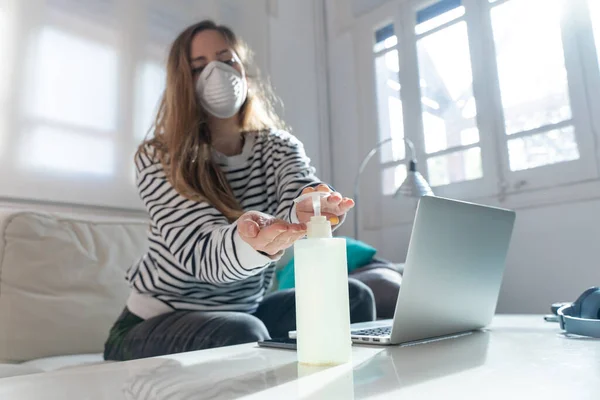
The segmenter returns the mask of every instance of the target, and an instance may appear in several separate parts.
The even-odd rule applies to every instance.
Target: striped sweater
[[[139,153],[135,159],[139,194],[150,216],[151,222],[148,235],[150,249],[127,271],[127,279],[132,289],[127,305],[130,311],[144,319],[175,310],[234,311],[253,313],[270,285],[274,274],[274,260],[259,253],[241,239],[235,222],[231,223],[215,208],[206,202],[191,201],[180,195],[169,182],[160,162],[154,156],[150,147],[147,155]],[[305,187],[320,183],[300,141],[285,131],[272,131],[259,134],[247,134],[241,154],[229,158],[213,150],[213,156],[225,174],[234,194],[245,211],[257,210],[291,222],[298,222],[293,201]]]

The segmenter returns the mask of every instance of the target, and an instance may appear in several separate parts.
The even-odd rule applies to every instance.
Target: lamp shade
[[[408,173],[406,178],[394,194],[394,198],[398,198],[399,196],[410,197],[416,197],[429,196],[434,195],[431,188],[425,179],[416,169],[416,162],[411,160]]]
[[[429,196],[433,195],[433,192],[422,175],[418,171],[413,173],[409,173],[407,177],[401,185],[394,194],[394,198],[398,198],[399,196],[410,197],[416,197]]]

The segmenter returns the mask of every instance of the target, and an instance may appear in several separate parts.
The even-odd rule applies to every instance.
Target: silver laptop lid
[[[409,246],[402,283],[398,297],[391,337],[391,343],[401,343],[447,335],[477,329],[488,325],[494,315],[505,265],[505,261],[515,220],[515,212],[507,210],[431,196],[421,198],[418,206]]]

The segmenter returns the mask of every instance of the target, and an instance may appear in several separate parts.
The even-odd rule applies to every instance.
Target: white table
[[[497,316],[488,330],[457,338],[404,347],[380,347],[354,346],[352,364],[329,368],[306,368],[296,364],[296,353],[288,350],[264,349],[251,344],[120,363],[111,363],[19,377],[0,379],[0,399],[14,400],[49,399],[171,399],[291,399],[295,398],[324,399],[557,399],[600,399],[600,340],[564,336],[557,324],[544,322],[541,316]]]

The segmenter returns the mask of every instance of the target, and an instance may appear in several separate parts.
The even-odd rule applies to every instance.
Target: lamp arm
[[[415,163],[416,163],[416,152],[414,146],[414,144],[409,139],[403,138],[404,141],[409,148],[410,149],[411,157],[411,161]]]
[[[380,141],[369,151],[360,164],[358,172],[355,178],[354,187],[353,199],[355,203],[354,212],[354,238],[358,240],[359,224],[359,215],[358,208],[359,206],[360,178],[366,167],[371,159],[381,148],[384,145],[395,140],[391,137]],[[416,162],[416,152],[413,143],[409,139],[403,138],[404,141],[410,149],[411,155],[411,164]]]

